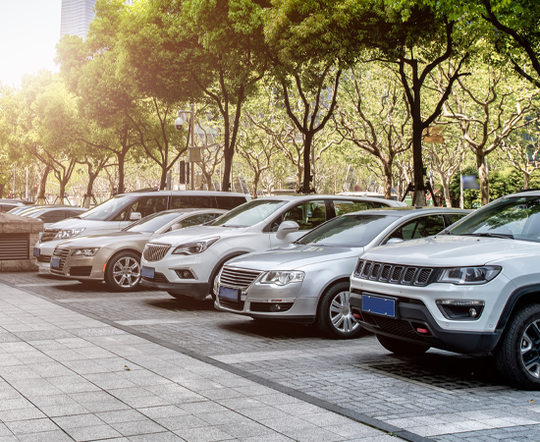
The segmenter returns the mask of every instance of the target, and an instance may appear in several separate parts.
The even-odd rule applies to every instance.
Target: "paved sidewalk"
[[[62,442],[66,441],[153,442],[185,441],[192,442],[220,441],[271,442],[292,441],[355,441],[394,442],[401,439],[348,418],[307,403],[214,366],[151,342],[18,289],[0,283],[0,442]]]

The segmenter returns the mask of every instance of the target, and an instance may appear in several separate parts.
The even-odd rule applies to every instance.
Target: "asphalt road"
[[[102,285],[85,285],[41,273],[0,273],[1,282],[49,299],[64,306],[174,349],[214,364],[271,387],[390,432],[396,429],[406,430],[410,440],[457,441],[487,441],[491,440],[540,441],[540,392],[522,391],[507,386],[496,374],[491,358],[472,358],[432,349],[421,358],[399,358],[389,353],[380,346],[374,336],[367,335],[355,340],[333,340],[321,335],[313,327],[295,324],[261,322],[233,314],[215,311],[210,297],[204,302],[187,299],[179,301],[160,291],[139,290],[127,293],[111,293]]]

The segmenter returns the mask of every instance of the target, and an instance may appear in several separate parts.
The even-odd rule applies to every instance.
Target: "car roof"
[[[297,201],[319,199],[334,199],[350,201],[351,199],[361,201],[380,202],[382,201],[389,202],[394,204],[399,203],[394,200],[390,200],[377,197],[358,196],[350,195],[340,195],[318,194],[311,194],[307,195],[290,195],[272,196],[260,198],[252,201],[267,200],[290,201]]]
[[[467,214],[472,212],[473,210],[456,208],[438,207],[416,207],[408,206],[406,207],[396,207],[364,210],[348,213],[342,215],[378,215],[382,214],[396,216],[400,217],[411,216],[422,214],[431,214],[435,215],[440,214],[450,214],[454,213],[458,214]]]
[[[121,194],[113,195],[116,197],[128,195],[137,196],[146,196],[165,195],[178,196],[183,195],[190,196],[188,195],[197,196],[219,196],[223,195],[230,196],[241,196],[247,199],[251,196],[250,195],[238,192],[209,191],[203,190],[188,190],[182,191],[164,190],[158,191],[140,191],[126,192]]]

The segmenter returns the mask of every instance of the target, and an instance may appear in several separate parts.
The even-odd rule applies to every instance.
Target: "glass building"
[[[93,10],[96,0],[62,0],[61,21],[61,27],[60,32],[61,36],[68,34],[71,35],[76,35],[83,38],[86,36],[89,24],[95,15]]]

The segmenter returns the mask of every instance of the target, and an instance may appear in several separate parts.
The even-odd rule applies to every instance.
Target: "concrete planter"
[[[38,267],[33,256],[33,247],[39,239],[39,233],[43,231],[43,222],[35,219],[4,213],[0,213],[0,272],[33,271],[37,271]]]

